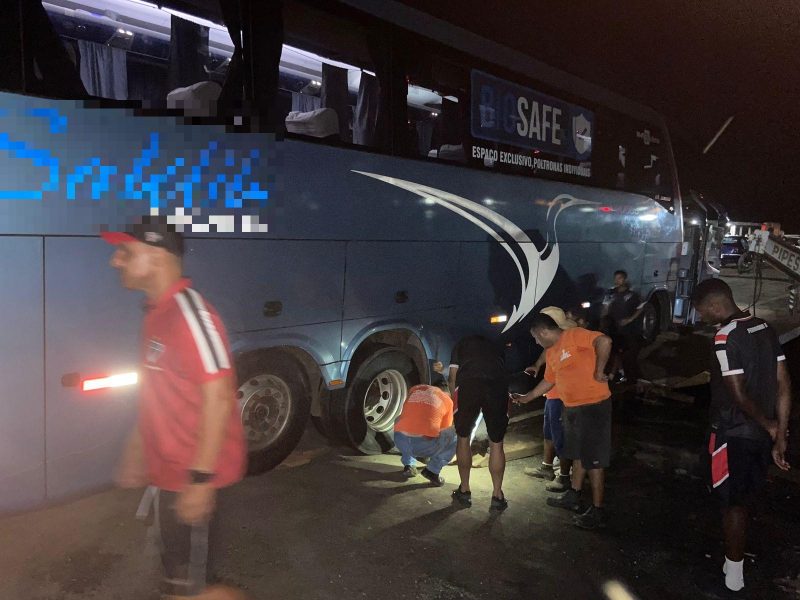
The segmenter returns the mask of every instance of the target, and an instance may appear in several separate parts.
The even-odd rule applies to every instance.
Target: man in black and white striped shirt
[[[787,432],[791,401],[791,386],[783,352],[775,332],[765,321],[740,310],[735,303],[729,285],[718,279],[710,279],[699,284],[692,296],[695,308],[705,322],[720,325],[714,339],[711,379],[711,428],[708,451],[711,456],[711,484],[722,504],[726,559],[723,569],[726,588],[737,592],[744,587],[743,568],[748,512],[765,480],[770,462],[785,470],[789,468],[786,458]]]

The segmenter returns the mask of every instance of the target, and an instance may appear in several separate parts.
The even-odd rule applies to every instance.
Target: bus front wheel
[[[239,365],[240,377],[236,396],[248,447],[248,474],[258,474],[272,469],[285,459],[296,447],[303,433],[310,414],[311,398],[304,380],[300,375],[302,368],[289,358],[272,356],[248,365]]]
[[[420,382],[420,378],[412,359],[400,350],[389,346],[377,349],[358,366],[346,389],[337,391],[323,407],[326,425],[330,433],[364,454],[379,454],[391,450],[394,446],[394,423],[400,413],[409,389]]]

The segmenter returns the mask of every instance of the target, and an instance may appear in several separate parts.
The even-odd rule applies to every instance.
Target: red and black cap
[[[124,231],[107,231],[101,232],[101,237],[110,244],[115,245],[137,241],[156,247],[164,248],[169,252],[179,257],[183,257],[184,247],[184,242],[182,233],[176,230],[175,226],[168,223],[165,216],[144,216],[141,221],[130,226]]]

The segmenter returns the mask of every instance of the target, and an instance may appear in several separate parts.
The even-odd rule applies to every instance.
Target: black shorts
[[[457,381],[458,393],[458,404],[457,411],[454,416],[454,423],[457,435],[463,438],[470,438],[480,412],[482,411],[490,441],[496,443],[503,441],[508,425],[508,407],[509,401],[507,383],[503,380],[465,379]]]
[[[588,470],[608,467],[610,462],[612,413],[612,403],[610,398],[597,403],[571,407],[565,405],[562,418],[564,433],[564,457],[573,460],[580,460],[583,468]]]
[[[165,575],[163,589],[164,594],[182,596],[194,596],[200,593],[214,580],[219,521],[220,497],[224,495],[225,490],[217,490],[217,507],[209,523],[197,526],[186,525],[178,520],[174,507],[178,493],[160,490],[155,508],[157,515],[156,523],[160,536],[160,552]]]
[[[709,439],[709,453],[711,457],[710,474],[710,484],[722,507],[751,505],[765,484],[769,466],[772,461],[771,453],[772,447],[771,441],[728,436],[724,432],[712,430]]]

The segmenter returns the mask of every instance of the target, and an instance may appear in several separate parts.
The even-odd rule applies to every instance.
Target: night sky
[[[683,0],[647,2],[629,0],[494,2],[471,0],[400,0],[406,4],[528,54],[540,60],[650,106],[666,115],[678,157],[679,176],[683,190],[691,186],[726,207],[732,220],[780,221],[789,232],[800,232],[800,162],[797,158],[800,126],[800,3],[795,0]],[[731,114],[736,119],[705,157],[699,153]]]

